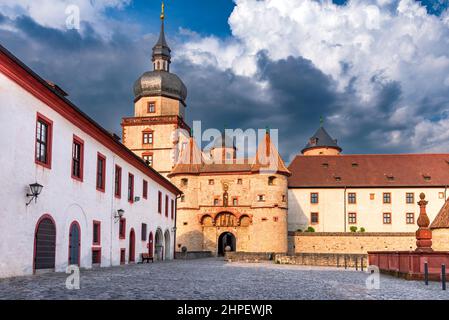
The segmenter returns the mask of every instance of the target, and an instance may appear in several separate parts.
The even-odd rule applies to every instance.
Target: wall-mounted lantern
[[[135,196],[134,198],[134,202],[139,202],[140,201],[140,197],[139,196]]]
[[[114,216],[115,222],[118,222],[124,215],[125,211],[122,209],[118,209]]]
[[[27,207],[31,202],[34,198],[35,202],[37,202],[37,199],[41,192],[43,188],[43,186],[37,183],[38,182],[29,185],[30,191],[26,196],[30,198],[30,199],[26,204]]]

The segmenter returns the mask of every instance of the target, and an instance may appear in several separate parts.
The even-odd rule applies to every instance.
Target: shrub
[[[357,227],[355,226],[351,226],[350,229],[351,232],[357,232]]]
[[[367,230],[363,227],[361,227],[359,231],[359,232],[363,232],[362,233],[366,231]]]
[[[315,229],[314,228],[309,226],[306,231],[307,232],[315,232]]]

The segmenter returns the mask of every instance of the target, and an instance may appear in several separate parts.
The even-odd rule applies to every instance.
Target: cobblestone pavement
[[[430,283],[429,287],[420,282],[403,280],[381,274],[379,290],[368,290],[365,285],[366,273],[354,270],[270,264],[266,263],[255,264],[229,263],[216,259],[203,259],[201,260],[160,262],[152,264],[145,264],[88,270],[81,270],[81,290],[69,290],[65,288],[66,273],[57,273],[13,278],[0,280],[0,299],[221,299],[369,299],[449,299],[449,291],[442,291],[439,283]]]

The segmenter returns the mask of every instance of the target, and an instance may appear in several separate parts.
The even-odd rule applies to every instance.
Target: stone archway
[[[226,251],[226,247],[228,247],[231,249],[228,251],[232,252],[236,251],[236,238],[233,233],[229,232],[225,232],[220,235],[218,239],[218,243],[217,252],[218,256],[224,256],[224,255]]]
[[[167,229],[164,236],[165,242],[165,251],[164,255],[166,260],[170,259],[170,241],[170,233]]]
[[[163,260],[164,258],[164,237],[161,229],[157,229],[155,236],[155,259],[158,260]]]

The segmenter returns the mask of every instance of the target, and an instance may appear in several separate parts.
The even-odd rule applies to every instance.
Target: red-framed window
[[[153,154],[151,153],[143,153],[142,156],[142,158],[148,166],[153,166]]]
[[[392,222],[392,218],[391,213],[383,213],[383,224],[391,224]]]
[[[173,221],[174,217],[175,202],[172,198],[171,203],[171,218]]]
[[[143,180],[143,190],[142,194],[144,199],[147,199],[148,197],[148,182],[145,180]]]
[[[95,247],[93,247],[92,250],[92,264],[101,264],[101,248]]]
[[[357,222],[357,213],[353,212],[349,212],[351,213],[348,213],[348,224],[356,224]]]
[[[318,224],[319,222],[319,213],[317,212],[312,212],[311,215],[311,219],[310,217],[311,224]]]
[[[158,191],[158,213],[160,213],[161,215],[162,211],[162,192],[160,191]]]
[[[351,204],[356,204],[357,200],[356,193],[352,192],[348,193],[348,203]]]
[[[165,216],[168,217],[169,207],[169,198],[167,194],[165,197]]]
[[[128,201],[131,203],[135,202],[134,201],[134,175],[130,173],[129,172],[128,179]]]
[[[72,152],[72,158],[71,175],[73,179],[78,180],[82,182],[83,181],[83,177],[84,155],[84,141],[80,138],[75,135],[73,135]]]
[[[96,183],[96,187],[98,191],[105,192],[106,170],[106,157],[100,153],[98,151],[97,158],[97,166]]]
[[[142,144],[146,145],[148,144],[152,145],[154,141],[154,136],[153,131],[143,131],[142,134]]]
[[[40,165],[46,168],[51,169],[52,152],[52,143],[53,123],[51,120],[39,113],[37,113],[36,125],[35,154],[35,163]]]
[[[156,111],[156,103],[154,102],[148,102],[147,108],[147,112],[150,113],[155,113]]]
[[[126,218],[120,218],[119,225],[119,239],[125,239],[126,237]]]
[[[93,223],[93,245],[101,245],[101,222],[99,221],[94,220]]]
[[[116,198],[121,198],[122,176],[122,169],[120,166],[116,165],[115,167],[115,171],[114,188],[114,193]]]
[[[142,241],[146,241],[147,239],[147,225],[146,223],[142,223],[141,228],[141,239]]]
[[[414,214],[413,212],[409,212],[407,213],[406,214],[406,224],[415,224],[415,219]]]
[[[126,250],[125,248],[121,248],[120,251],[120,264],[123,265],[126,263]]]

